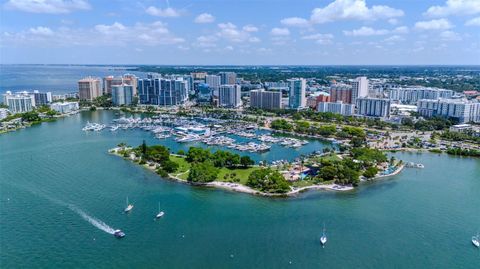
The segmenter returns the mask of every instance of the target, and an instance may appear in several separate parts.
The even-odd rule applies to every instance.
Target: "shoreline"
[[[168,174],[168,177],[166,179],[181,183],[186,184],[193,186],[206,187],[216,188],[230,191],[235,192],[245,193],[253,195],[263,196],[270,197],[292,197],[303,192],[311,190],[340,191],[338,192],[350,191],[356,189],[352,186],[345,186],[337,184],[321,184],[308,186],[297,188],[291,187],[291,190],[285,193],[266,193],[238,183],[225,182],[221,181],[216,181],[205,183],[192,183],[178,177],[178,175],[182,173],[175,174]],[[116,147],[109,150],[108,149],[108,153],[132,162],[134,160],[130,157],[124,157],[118,153],[119,147]],[[147,163],[142,165],[135,163],[157,174],[155,166],[151,166]]]

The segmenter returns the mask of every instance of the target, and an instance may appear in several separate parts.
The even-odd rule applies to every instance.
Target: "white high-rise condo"
[[[359,98],[363,98],[368,96],[368,90],[369,86],[368,85],[368,81],[367,77],[357,77],[352,83],[352,94],[351,98],[352,100],[352,104],[356,104],[356,100]]]
[[[282,93],[279,91],[271,91],[257,90],[254,90],[250,91],[250,106],[254,108],[269,109],[273,110],[274,109],[279,109],[281,108],[282,100]]]
[[[287,80],[289,83],[289,108],[292,109],[301,109],[306,107],[306,80],[302,78],[296,78]]]
[[[221,85],[219,89],[219,106],[224,107],[236,108],[240,106],[241,106],[241,86],[239,85]]]
[[[480,102],[476,101],[471,101],[464,99],[442,99],[434,100],[424,99],[418,101],[418,110],[419,114],[425,117],[439,116],[452,118],[456,119],[460,123],[464,123],[473,122],[480,123]]]
[[[362,116],[380,118],[388,118],[390,115],[390,105],[391,101],[389,99],[375,98],[357,98],[356,104],[357,110],[357,115]]]

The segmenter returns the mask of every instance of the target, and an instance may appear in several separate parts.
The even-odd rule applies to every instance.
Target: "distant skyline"
[[[135,1],[121,0],[5,0],[0,2],[0,64],[129,64],[178,65],[444,65],[480,65],[480,0],[402,0],[324,0],[308,1],[264,0],[260,1],[206,0]]]

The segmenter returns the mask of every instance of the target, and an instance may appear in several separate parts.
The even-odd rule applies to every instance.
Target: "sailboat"
[[[126,199],[126,204],[127,206],[124,210],[125,214],[126,213],[130,212],[133,208],[133,204],[129,204],[128,195]]]
[[[323,233],[320,239],[320,243],[322,244],[323,247],[327,242],[327,237],[325,231],[326,231],[325,226],[325,225],[324,223]]]
[[[475,247],[479,248],[480,246],[480,236],[478,232],[477,235],[472,237],[472,242]]]
[[[156,219],[163,217],[165,213],[164,212],[160,210],[160,202],[159,204],[159,211],[157,215],[156,214]]]

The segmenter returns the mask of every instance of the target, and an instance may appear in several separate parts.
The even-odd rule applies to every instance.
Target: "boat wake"
[[[41,197],[51,202],[60,206],[66,207],[83,218],[85,220],[97,228],[110,234],[114,234],[115,230],[111,227],[102,221],[89,215],[84,211],[80,209],[76,206],[72,204],[63,201],[56,198],[54,198],[39,190],[34,190],[21,186],[11,184],[7,184],[13,187],[27,191],[33,194]]]
[[[81,216],[84,220],[88,221],[88,222],[99,229],[104,231],[110,234],[114,234],[115,230],[111,227],[102,221],[91,216],[87,214],[87,213],[73,205],[69,204],[68,207],[70,209],[74,212]]]

